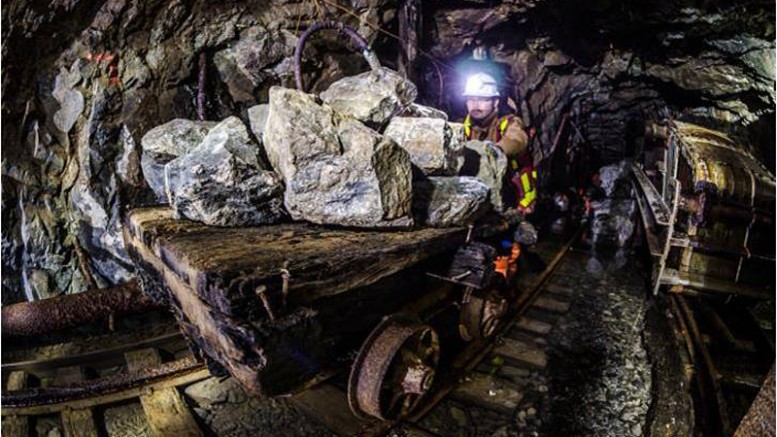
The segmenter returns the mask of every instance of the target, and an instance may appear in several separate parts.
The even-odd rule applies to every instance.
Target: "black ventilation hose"
[[[305,42],[314,33],[323,29],[334,29],[349,36],[363,55],[373,71],[378,70],[381,66],[379,61],[375,55],[370,49],[366,40],[361,36],[352,28],[340,22],[332,21],[325,21],[314,24],[305,31],[300,38],[294,52],[294,69],[296,86],[298,90],[304,91],[302,80],[301,65],[301,57]]]

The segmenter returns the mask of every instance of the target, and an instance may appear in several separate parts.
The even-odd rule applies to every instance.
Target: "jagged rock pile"
[[[152,129],[142,139],[144,152],[140,161],[146,180],[157,195],[158,200],[167,201],[174,209],[178,216],[216,226],[259,225],[278,221],[282,215],[281,199],[283,188],[280,178],[261,163],[261,147],[250,138],[246,127],[238,117],[230,117],[219,123],[190,121],[178,119]]]
[[[468,224],[478,219],[498,197],[491,194],[491,188],[501,184],[500,170],[478,171],[470,176],[458,176],[464,162],[464,136],[461,124],[448,122],[443,112],[412,103],[417,94],[416,86],[391,70],[384,68],[335,81],[320,97],[277,85],[269,90],[269,103],[252,107],[247,112],[253,139],[244,123],[234,115],[218,123],[175,120],[150,130],[142,139],[143,153],[141,163],[147,181],[160,201],[170,203],[179,217],[217,226],[241,226],[274,223],[282,220],[287,213],[292,219],[321,224],[362,227],[409,227],[415,223],[433,226],[451,226]],[[484,161],[484,165],[507,162],[499,157]],[[483,144],[475,143],[474,150],[485,150]]]

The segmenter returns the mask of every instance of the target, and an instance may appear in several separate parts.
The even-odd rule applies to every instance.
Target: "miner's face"
[[[476,122],[484,120],[488,118],[497,111],[498,105],[498,98],[493,98],[471,97],[466,100],[467,109],[470,116]]]

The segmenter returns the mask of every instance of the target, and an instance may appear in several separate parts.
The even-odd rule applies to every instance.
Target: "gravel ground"
[[[547,356],[547,367],[531,370],[495,360],[481,364],[476,372],[510,381],[523,395],[518,407],[510,412],[497,412],[448,399],[426,417],[420,425],[442,436],[460,437],[567,436],[642,436],[645,430],[651,397],[651,368],[642,336],[646,306],[645,280],[636,273],[642,268],[632,264],[622,268],[624,254],[592,261],[592,256],[581,253],[571,253],[560,265],[558,272],[550,282],[551,288],[575,291],[568,313],[556,319],[556,325],[546,337],[538,339]]]
[[[220,437],[239,437],[314,436],[329,437],[334,435],[323,426],[305,416],[292,405],[284,399],[261,399],[247,395],[234,379],[212,377],[185,388],[184,393],[195,407],[193,410],[213,433],[213,435]]]
[[[559,280],[576,289],[570,310],[548,338],[548,362],[549,394],[547,416],[539,434],[549,435],[599,436],[603,435],[632,436],[643,436],[651,395],[651,369],[642,335],[646,308],[644,279],[637,274],[645,268],[632,262],[622,269],[608,269],[606,263],[588,258],[586,271],[567,263],[562,269]]]

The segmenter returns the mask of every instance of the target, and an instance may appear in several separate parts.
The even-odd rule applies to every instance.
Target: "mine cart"
[[[492,284],[506,284],[506,276],[494,273],[495,264],[515,264],[516,250],[495,262],[496,250],[490,245],[472,241],[472,228],[435,228],[381,231],[335,228],[296,223],[240,228],[221,228],[173,218],[172,210],[166,207],[140,208],[128,213],[124,238],[135,262],[146,294],[170,306],[195,352],[214,368],[222,367],[253,394],[273,396],[298,391],[352,364],[348,387],[349,401],[355,413],[389,419],[409,413],[431,386],[441,354],[439,334],[430,321],[443,307],[461,309],[448,325],[465,341],[491,336],[507,308],[507,301]],[[515,271],[514,265],[506,265],[505,275]]]
[[[655,260],[654,285],[656,291],[664,285],[673,291],[691,290],[697,292],[748,296],[754,298],[770,298],[773,293],[775,251],[774,242],[775,177],[745,148],[721,133],[688,123],[668,121],[662,124],[650,124],[647,128],[646,145],[641,162],[633,164],[633,176],[639,191],[638,202],[647,234],[648,247]]]

